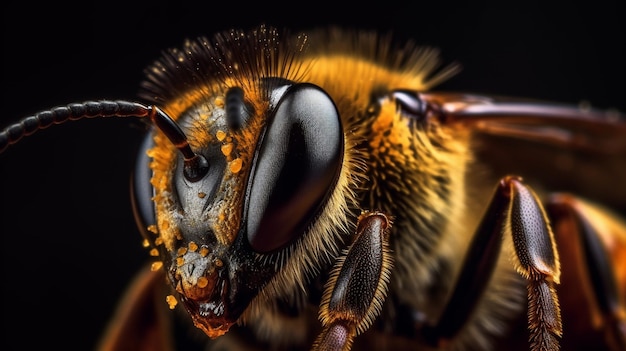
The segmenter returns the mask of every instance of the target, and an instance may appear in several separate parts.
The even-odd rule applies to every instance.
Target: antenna
[[[208,171],[209,167],[208,163],[204,157],[193,152],[184,133],[172,118],[156,106],[147,106],[139,103],[120,100],[114,101],[103,100],[99,101],[89,101],[81,103],[74,103],[39,112],[35,115],[24,118],[18,122],[7,127],[0,132],[0,153],[4,152],[9,146],[17,143],[23,138],[52,125],[87,118],[126,117],[148,117],[167,137],[181,153],[184,159],[184,175],[187,180],[194,182],[202,178]]]

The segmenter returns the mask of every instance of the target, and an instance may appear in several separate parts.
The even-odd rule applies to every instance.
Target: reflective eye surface
[[[337,177],[343,157],[343,133],[338,111],[330,97],[318,87],[310,84],[298,84],[289,88],[280,99],[261,142],[250,183],[249,194],[247,205],[247,237],[253,249],[262,253],[278,249],[302,234],[325,200]]]
[[[391,97],[396,103],[405,115],[407,115],[413,118],[418,121],[425,120],[427,104],[422,100],[420,98],[416,91],[408,90],[395,90],[390,93]]]
[[[154,190],[150,182],[152,175],[152,171],[149,167],[150,160],[146,151],[153,147],[153,139],[150,132],[144,139],[139,149],[137,160],[131,183],[131,198],[133,209],[134,217],[138,227],[145,239],[154,239],[146,233],[146,228],[150,225],[156,223],[155,215],[155,208],[153,200]]]

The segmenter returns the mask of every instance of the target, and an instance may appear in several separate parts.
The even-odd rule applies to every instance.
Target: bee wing
[[[626,155],[626,115],[613,110],[602,111],[585,106],[576,106],[531,100],[463,94],[445,93],[421,94],[424,100],[439,107],[447,123],[458,123],[466,125],[478,132],[521,139],[600,153]]]
[[[577,106],[519,99],[448,93],[428,93],[421,96],[423,100],[438,109],[445,123],[471,129],[474,133],[473,148],[478,167],[475,171],[477,177],[490,177],[492,184],[504,175],[513,173],[522,176],[535,187],[545,192],[556,191],[571,192],[606,204],[622,213],[626,213],[626,139],[626,116],[616,111],[603,111]]]
[[[155,351],[169,351],[174,350],[174,342],[170,333],[170,320],[166,310],[165,297],[166,293],[165,286],[165,277],[162,270],[153,271],[148,264],[138,273],[133,282],[128,288],[105,332],[102,336],[96,349],[100,351],[118,350]]]

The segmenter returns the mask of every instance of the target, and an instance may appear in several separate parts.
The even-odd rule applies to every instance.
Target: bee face
[[[140,155],[133,199],[146,240],[159,253],[155,268],[164,270],[167,280],[196,327],[211,339],[226,340],[249,328],[259,343],[321,347],[330,340],[350,347],[355,336],[385,330],[382,337],[415,337],[411,346],[428,346],[426,326],[435,326],[437,338],[448,338],[449,307],[459,304],[457,280],[463,282],[468,262],[461,259],[471,248],[472,228],[478,227],[483,207],[476,207],[468,188],[487,188],[495,183],[470,173],[475,159],[473,139],[483,125],[458,112],[467,106],[488,107],[496,103],[493,99],[426,94],[428,90],[456,72],[456,66],[439,69],[435,51],[408,46],[397,50],[388,41],[369,34],[333,31],[291,37],[264,26],[252,31],[231,31],[185,43],[181,50],[172,49],[147,69],[141,97],[155,106],[141,106],[129,113],[125,104],[115,114],[149,116],[155,122]],[[525,306],[523,278],[535,277],[524,271],[517,275],[508,258],[515,255],[521,271],[534,264],[525,253],[516,253],[509,236],[502,251],[486,264],[495,278],[467,294],[485,296],[470,302],[478,313],[459,313],[468,326],[460,331],[452,327],[452,340],[462,346],[493,347],[491,340],[505,333]],[[523,209],[546,217],[544,210],[534,207],[536,198],[513,177],[506,177],[499,188],[522,194]],[[540,270],[558,280],[559,258],[553,251],[554,235],[547,229],[539,255],[550,260]],[[300,326],[297,335],[282,335],[294,319]],[[486,322],[503,326],[492,332],[480,329]],[[319,307],[319,317],[305,318],[311,306]],[[100,115],[109,115],[108,102],[97,106]],[[552,277],[540,282],[551,292]],[[513,203],[507,216],[520,214]],[[490,193],[476,201],[484,206]],[[399,52],[398,56],[386,56],[389,51]]]
[[[453,67],[431,78],[427,53],[414,53],[425,58],[398,63],[396,67],[386,67],[376,63],[379,58],[357,59],[340,50],[341,44],[351,41],[340,31],[331,32],[323,49],[334,54],[325,54],[303,45],[310,39],[304,36],[283,39],[272,29],[263,27],[251,33],[232,31],[217,37],[215,44],[208,40],[187,43],[182,51],[173,50],[150,68],[143,95],[161,103],[187,136],[191,149],[207,163],[206,169],[195,179],[189,178],[187,160],[164,133],[155,133],[153,147],[149,150],[154,190],[156,237],[150,239],[161,252],[169,278],[197,325],[213,338],[226,332],[263,288],[290,295],[316,271],[325,270],[349,236],[350,225],[364,207],[406,214],[407,221],[400,221],[401,228],[436,236],[424,223],[445,225],[442,212],[459,211],[454,205],[462,202],[459,196],[450,196],[452,187],[459,187],[467,156],[462,145],[466,140],[443,129],[423,109],[414,92],[392,89],[398,85],[423,89],[453,72]],[[385,42],[371,42],[372,38],[355,36],[355,47],[365,51],[368,45],[390,45]],[[416,198],[400,206],[387,201],[399,193],[414,194]],[[338,74],[367,78],[340,84],[335,80]],[[252,66],[223,65],[222,62],[254,62]],[[177,90],[169,89],[190,81],[196,84]],[[403,172],[415,168],[428,169],[424,172]],[[191,67],[203,67],[202,76]],[[433,208],[425,207],[419,203],[434,203]],[[419,207],[424,211],[399,210]]]
[[[323,206],[327,204],[339,179],[344,149],[343,130],[336,106],[327,94],[315,85],[291,81],[298,72],[293,68],[280,71],[288,57],[281,51],[288,49],[275,44],[278,35],[267,28],[249,35],[233,31],[220,38],[215,48],[208,41],[188,42],[182,52],[173,51],[162,61],[155,63],[146,85],[150,95],[165,92],[155,87],[175,85],[177,80],[189,81],[187,67],[204,66],[208,75],[198,78],[199,86],[174,94],[166,90],[165,110],[171,115],[179,116],[176,121],[188,137],[191,149],[207,163],[205,170],[195,178],[188,175],[188,159],[178,153],[166,135],[158,133],[154,136],[154,147],[147,152],[154,158],[151,165],[156,215],[155,221],[158,235],[153,241],[161,251],[170,280],[182,297],[182,301],[197,325],[213,338],[225,333],[259,292],[281,269],[276,261],[288,259],[291,254],[286,246],[302,246],[302,235],[322,214]],[[247,62],[258,62],[257,71],[248,67],[222,66],[216,63],[234,56]],[[309,245],[307,250],[321,251],[324,245]],[[304,275],[307,270],[295,268],[291,275]],[[258,45],[269,45],[259,53]],[[182,69],[171,62],[183,63]]]

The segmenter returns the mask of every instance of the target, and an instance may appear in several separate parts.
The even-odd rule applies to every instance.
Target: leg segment
[[[560,312],[555,286],[560,282],[560,265],[553,234],[547,216],[544,211],[539,200],[532,190],[517,180],[512,180],[509,184],[512,203],[510,209],[510,223],[516,255],[519,260],[518,272],[528,280],[528,317],[530,336],[531,350],[555,350],[559,349],[558,337],[562,336],[562,328]]]
[[[379,314],[386,295],[392,264],[392,260],[388,248],[388,233],[391,223],[386,215],[376,212],[366,212],[359,217],[355,239],[348,249],[338,260],[326,285],[320,308],[320,318],[324,327],[313,346],[313,350],[326,350],[330,351],[349,350],[355,336],[367,329]]]
[[[136,277],[116,310],[114,317],[110,322],[96,349],[100,351],[128,350],[143,351],[173,351],[175,344],[171,334],[170,315],[165,302],[166,291],[165,286],[166,279],[162,270],[152,271],[151,267],[146,265]]]
[[[561,288],[564,292],[573,291],[582,292],[578,294],[562,294],[561,298],[562,302],[566,335],[563,340],[564,347],[604,350],[626,350],[626,223],[606,210],[566,194],[554,194],[545,207],[552,219],[557,243],[561,252],[561,261],[569,268],[563,272]],[[570,339],[566,336],[578,336]]]
[[[502,235],[510,233],[513,239],[518,272],[527,280],[529,307],[528,316],[531,350],[558,350],[562,329],[559,305],[554,285],[559,283],[560,273],[560,265],[553,234],[546,215],[537,197],[531,189],[522,183],[521,178],[507,177],[500,182],[484,217],[473,239],[452,295],[437,325],[425,331],[425,338],[434,345],[443,346],[456,335],[469,319],[481,296],[487,287],[501,250]]]

